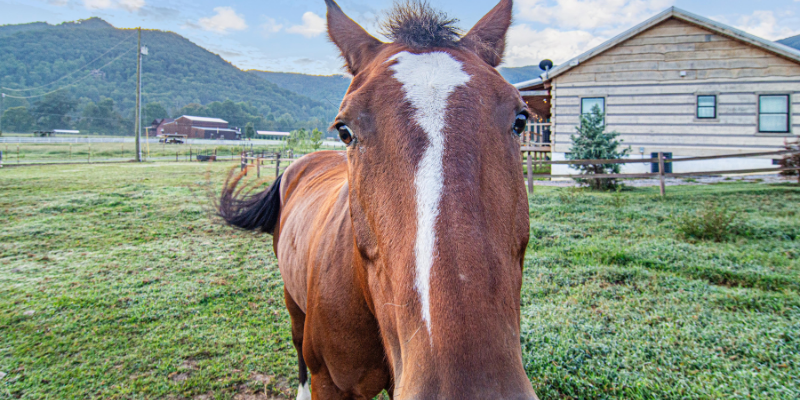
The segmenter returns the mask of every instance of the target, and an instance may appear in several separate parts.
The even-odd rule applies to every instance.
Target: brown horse
[[[512,15],[512,0],[503,0],[463,37],[445,16],[418,2],[395,8],[385,29],[392,43],[382,43],[345,15],[333,0],[326,0],[328,31],[354,77],[333,126],[347,145],[345,152],[321,151],[296,160],[268,190],[252,195],[235,188],[239,179],[227,183],[220,201],[219,214],[234,226],[271,233],[285,287],[285,300],[292,322],[292,338],[298,354],[300,379],[298,399],[371,399],[385,389],[397,399],[536,399],[523,367],[520,342],[520,296],[524,255],[529,237],[528,203],[522,176],[518,134],[523,130],[528,115],[520,95],[494,68],[500,64]],[[306,366],[311,374],[309,391]]]

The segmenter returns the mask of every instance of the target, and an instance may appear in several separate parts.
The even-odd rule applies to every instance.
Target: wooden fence
[[[245,176],[249,168],[255,166],[257,173],[257,178],[261,178],[261,173],[264,162],[275,162],[275,179],[280,175],[280,167],[282,160],[287,166],[295,160],[292,157],[288,158],[281,158],[281,152],[276,152],[269,155],[263,152],[259,155],[252,153],[242,152],[240,164],[241,170],[245,172]],[[247,164],[249,160],[250,165]]]
[[[800,167],[751,169],[720,171],[709,171],[674,173],[665,173],[665,163],[671,163],[736,158],[774,156],[800,153],[796,150],[785,150],[781,151],[754,153],[748,153],[669,159],[665,159],[663,153],[659,152],[657,158],[639,159],[624,159],[568,160],[564,161],[536,160],[536,165],[596,165],[619,164],[650,163],[659,163],[658,173],[623,174],[597,174],[573,175],[533,174],[533,162],[531,152],[527,152],[527,179],[528,189],[531,194],[534,189],[533,178],[582,178],[586,179],[601,178],[623,179],[628,178],[658,178],[660,182],[660,190],[661,196],[665,196],[665,179],[692,176],[698,176],[753,173],[769,173],[787,171],[800,171]],[[800,185],[800,173],[798,173],[798,182]]]

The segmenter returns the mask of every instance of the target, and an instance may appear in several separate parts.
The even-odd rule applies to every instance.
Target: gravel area
[[[797,177],[786,177],[775,174],[769,175],[754,175],[732,176],[699,176],[688,178],[668,178],[664,181],[666,186],[697,185],[704,185],[725,182],[742,182],[765,183],[769,184],[790,182],[797,183]],[[573,180],[569,179],[564,180],[542,181],[535,181],[535,186],[570,187],[576,187],[581,186]],[[628,179],[622,181],[626,186],[635,187],[659,186],[659,179]]]

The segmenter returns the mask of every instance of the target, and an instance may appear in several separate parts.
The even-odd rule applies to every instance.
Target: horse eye
[[[353,138],[353,132],[345,123],[341,123],[336,125],[337,130],[340,138],[342,142],[348,145],[352,142]]]
[[[512,128],[516,135],[521,135],[525,130],[527,125],[528,117],[526,113],[519,113],[516,117]]]

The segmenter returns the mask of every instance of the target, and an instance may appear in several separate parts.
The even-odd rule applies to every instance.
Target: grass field
[[[0,399],[180,399],[293,397],[296,385],[295,356],[290,340],[289,319],[283,306],[281,281],[268,237],[239,232],[213,222],[209,216],[207,185],[218,188],[229,164],[165,163],[161,164],[78,165],[0,169]],[[525,367],[541,399],[627,398],[634,399],[737,398],[794,399],[800,397],[800,186],[727,183],[718,185],[673,187],[663,201],[654,187],[614,193],[593,193],[572,189],[538,187],[530,200],[532,237],[526,259],[522,297],[522,342]],[[719,209],[734,217],[720,243],[681,233],[697,211]]]

